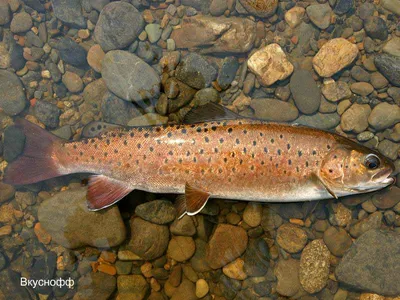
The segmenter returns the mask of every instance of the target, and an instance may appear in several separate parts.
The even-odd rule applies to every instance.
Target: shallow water
[[[0,0],[0,129],[2,134],[0,167],[2,171],[23,152],[25,140],[24,134],[12,125],[16,118],[24,118],[67,140],[77,140],[97,134],[88,124],[97,121],[126,126],[140,126],[181,122],[192,107],[212,102],[219,103],[243,116],[278,122],[295,123],[338,133],[378,151],[395,162],[397,180],[400,163],[400,61],[399,0],[363,1],[348,0],[279,2],[272,0],[139,0],[111,2],[107,0]],[[397,299],[400,295],[400,199],[399,182],[377,193],[313,202],[285,203],[262,203],[211,199],[199,214],[178,220],[173,204],[177,196],[134,191],[115,205],[99,212],[89,212],[86,206],[87,174],[77,174],[47,180],[43,182],[16,187],[0,182],[0,299],[218,299]]]

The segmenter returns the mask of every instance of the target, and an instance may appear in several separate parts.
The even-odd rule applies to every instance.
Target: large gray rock
[[[56,49],[59,50],[60,56],[63,61],[76,67],[81,68],[87,65],[87,54],[84,48],[71,39],[69,38],[63,37],[65,38],[60,39],[56,46]]]
[[[398,86],[400,87],[400,78],[398,75],[400,71],[400,57],[395,56],[388,54],[381,54],[376,56],[375,57],[374,62],[377,68],[393,85]]]
[[[211,85],[212,81],[216,79],[217,75],[217,70],[202,56],[196,53],[190,53],[182,59],[176,70],[176,77],[183,82],[193,88],[200,89]]]
[[[200,15],[193,17],[187,17],[183,19],[181,28],[176,29],[172,32],[171,37],[175,42],[178,49],[185,48],[196,49],[201,53],[243,53],[247,52],[253,47],[256,36],[256,23],[249,19],[234,17],[227,18],[223,17],[214,17]]]
[[[0,70],[0,106],[4,111],[6,113],[10,115],[16,115],[23,111],[27,104],[26,97],[21,82],[18,77],[14,74],[8,71],[4,70]]]
[[[400,106],[393,104],[394,105],[384,102],[383,102],[374,107],[374,108],[369,116],[368,120],[369,124],[377,130],[383,130],[391,127],[400,121]]]
[[[278,100],[274,99],[264,98],[257,98],[251,100],[250,106],[255,111],[255,117],[263,120],[281,122],[287,122],[295,120],[298,116],[298,111],[295,105],[291,103]]]
[[[316,113],[316,114],[308,116],[307,115],[303,115],[296,119],[294,123],[301,125],[312,127],[324,130],[326,130],[334,128],[340,123],[340,116],[336,113],[324,114],[320,113]]]
[[[51,235],[54,242],[61,245],[66,248],[72,249],[85,246],[104,248],[114,247],[122,243],[125,239],[126,233],[126,229],[117,206],[113,206],[99,212],[92,212],[88,210],[86,200],[87,188],[78,188],[61,192],[44,201],[39,208],[38,215],[39,220],[44,229]]]
[[[140,101],[146,99],[155,98],[159,95],[160,87],[160,78],[156,71],[150,66],[134,54],[125,51],[115,50],[107,53],[104,58],[102,69],[102,76],[109,90],[122,99],[129,101]]]
[[[71,26],[79,28],[86,28],[86,23],[85,18],[83,17],[81,4],[82,0],[52,0],[53,9],[56,17],[65,23]]]
[[[389,296],[396,296],[400,294],[400,254],[399,250],[400,244],[400,234],[397,232],[383,231],[376,229],[367,232],[355,241],[353,245],[344,256],[336,269],[336,275],[339,281],[351,287],[364,292],[372,292],[380,295]]]
[[[311,72],[306,70],[295,70],[290,80],[290,88],[297,107],[302,113],[307,114],[311,114],[315,113],[318,109],[320,105],[321,101],[321,92],[313,78]]]
[[[130,120],[135,117],[141,115],[139,111],[134,104],[124,100],[109,92],[103,97],[101,109],[104,121],[109,123],[121,125],[127,125]]]
[[[131,44],[138,36],[144,27],[144,20],[139,11],[132,5],[128,3],[120,1],[107,4],[102,10],[95,28],[95,38],[105,52],[112,50],[125,48]]]

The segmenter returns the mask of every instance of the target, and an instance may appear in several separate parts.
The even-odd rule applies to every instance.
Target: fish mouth
[[[386,169],[380,171],[374,175],[373,174],[372,181],[381,184],[389,185],[394,183],[395,182],[395,178],[391,177],[388,177],[391,175],[392,171],[391,169]]]

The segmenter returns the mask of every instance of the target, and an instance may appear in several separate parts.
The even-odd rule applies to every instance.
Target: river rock
[[[380,54],[376,55],[374,61],[375,65],[380,72],[394,85],[400,87],[400,78],[398,75],[400,71],[400,57],[392,56],[394,55],[387,54],[383,53],[385,54]]]
[[[222,272],[228,277],[237,280],[244,280],[247,278],[247,274],[244,272],[243,268],[244,262],[241,258],[237,258],[237,259],[223,267]]]
[[[78,288],[76,293],[73,298],[75,300],[85,300],[94,299],[105,300],[109,299],[109,298],[116,288],[117,281],[115,276],[108,275],[102,272],[90,272],[80,278],[77,284]]]
[[[263,276],[267,273],[270,265],[270,251],[268,245],[264,239],[260,238],[256,239],[251,239],[244,255],[243,254],[244,264],[244,270],[248,276],[256,277]]]
[[[381,3],[382,7],[398,15],[400,15],[400,1],[398,0],[382,0]]]
[[[223,89],[227,89],[235,78],[237,71],[239,67],[240,66],[237,58],[235,57],[225,57],[223,61],[222,65],[219,71],[217,79],[218,85]]]
[[[381,227],[383,214],[381,214],[383,213],[378,211],[373,213],[366,218],[358,222],[351,226],[350,230],[350,234],[354,237],[357,238],[366,232],[374,229],[378,229]]]
[[[350,65],[358,55],[359,51],[356,45],[351,43],[343,38],[335,38],[325,43],[314,57],[313,60],[313,66],[317,73],[322,77],[330,77],[344,68]]]
[[[93,45],[89,50],[87,56],[87,61],[90,67],[92,67],[96,72],[101,73],[102,66],[102,62],[104,58],[105,54],[100,45],[96,44],[97,45]]]
[[[186,215],[179,219],[178,218],[170,225],[170,230],[173,235],[192,236],[196,234],[196,228],[192,217],[187,215]]]
[[[300,291],[301,287],[299,277],[299,273],[300,261],[290,258],[288,260],[280,259],[276,265],[274,271],[275,276],[277,277],[277,283],[276,290],[280,295],[288,297],[292,297],[296,295]]]
[[[120,125],[126,125],[134,118],[138,116],[143,117],[137,108],[130,102],[124,100],[109,92],[104,95],[101,105],[101,110],[103,117],[104,121],[110,123]]]
[[[290,80],[290,89],[297,107],[302,113],[307,114],[312,114],[316,112],[320,106],[321,100],[321,92],[313,78],[311,71],[301,70],[295,70]]]
[[[27,104],[27,102],[22,84],[19,78],[14,74],[6,70],[0,70],[0,106],[6,114],[12,115],[16,115],[23,111]]]
[[[400,38],[398,37],[394,37],[388,41],[384,46],[382,49],[385,53],[395,56],[400,57]]]
[[[55,16],[60,20],[68,25],[78,28],[86,28],[86,23],[85,18],[83,17],[81,4],[82,0],[51,0]]]
[[[301,125],[307,126],[324,130],[328,130],[336,127],[340,122],[340,118],[339,114],[335,113],[323,114],[318,112],[318,113],[309,116],[307,115],[302,115],[298,118],[296,119],[294,123]]]
[[[149,285],[146,280],[142,275],[121,275],[117,277],[118,295],[120,300],[130,300],[128,299],[137,300],[143,300],[147,296],[149,289]]]
[[[364,22],[364,28],[368,36],[372,38],[373,39],[386,40],[388,36],[388,29],[386,23],[382,18],[375,16],[369,16]]]
[[[147,221],[157,224],[161,225],[166,224],[171,222],[175,219],[176,215],[176,211],[174,205],[170,201],[162,200],[157,200],[145,203],[144,203],[137,206],[135,210],[135,214]]]
[[[393,126],[400,121],[400,107],[395,104],[390,104],[386,102],[383,102],[375,106],[370,115],[368,119],[369,124],[377,130],[380,131]]]
[[[291,103],[273,99],[255,98],[257,99],[252,99],[250,105],[255,112],[256,119],[257,118],[269,121],[286,122],[295,120],[298,116],[298,111],[296,107]]]
[[[29,31],[33,25],[32,19],[30,15],[28,13],[24,12],[20,12],[20,13],[15,14],[11,22],[10,27],[11,32],[16,33],[23,33]]]
[[[67,190],[59,193],[41,203],[38,213],[38,218],[42,226],[51,236],[52,240],[66,248],[71,249],[86,246],[105,248],[113,247],[119,245],[125,240],[126,234],[126,229],[117,206],[110,207],[100,212],[93,212],[88,210],[86,200],[87,188],[76,188],[78,189]]]
[[[288,61],[286,55],[282,49],[278,44],[270,44],[256,51],[248,60],[248,69],[256,75],[258,79],[261,84],[267,86],[271,85],[277,81],[286,79],[287,77],[291,75],[294,69],[293,65]]]
[[[279,227],[277,231],[276,240],[277,244],[281,247],[286,251],[290,253],[296,253],[302,250],[305,246],[307,242],[308,238],[306,232],[300,227],[296,225],[289,223],[285,223]]]
[[[371,107],[367,104],[359,104],[355,103],[348,109],[343,113],[341,120],[341,129],[347,132],[352,131],[356,133],[360,133],[368,128],[368,118],[371,112]]]
[[[143,30],[145,22],[140,12],[132,5],[128,3],[120,1],[112,2],[106,5],[102,10],[95,28],[94,34],[97,41],[105,52],[112,50],[125,48],[131,44],[139,35]]]
[[[0,25],[2,26],[10,22],[11,18],[11,13],[8,0],[0,0]]]
[[[393,207],[398,203],[400,202],[400,188],[392,185],[392,186],[381,191],[377,192],[372,195],[371,199],[375,207],[379,209],[385,210],[389,209]]]
[[[330,101],[335,102],[345,99],[350,98],[352,95],[351,91],[347,83],[343,81],[335,81],[332,79],[327,79],[329,80],[325,80],[321,90],[326,99]]]
[[[261,18],[267,18],[273,15],[275,12],[278,6],[278,1],[276,0],[239,0],[242,6],[251,14]]]
[[[341,257],[345,254],[352,244],[352,240],[349,234],[343,228],[331,226],[324,232],[323,239],[326,245],[331,253],[336,256]]]
[[[69,92],[74,93],[78,93],[82,91],[83,89],[83,82],[81,78],[75,73],[67,71],[63,76],[62,79],[62,81],[67,88]]]
[[[192,17],[185,17],[182,22],[181,27],[173,30],[171,37],[175,42],[178,49],[196,49],[200,53],[243,53],[247,52],[253,47],[256,37],[256,23],[250,19],[234,17],[214,17],[200,15]]]
[[[256,227],[260,225],[262,217],[262,205],[258,203],[254,203],[250,202],[246,205],[246,207],[243,214],[243,220],[251,227]]]
[[[31,298],[30,294],[27,289],[21,286],[21,277],[19,273],[15,272],[10,269],[6,269],[0,272],[0,294],[2,297],[4,299],[23,300]]]
[[[148,222],[138,217],[132,218],[130,223],[131,227],[131,239],[128,248],[133,252],[138,255],[142,258],[147,260],[151,260],[159,257],[163,255],[168,246],[169,238],[169,231],[167,226],[163,225],[159,225]]]
[[[85,49],[80,45],[75,42],[72,39],[65,37],[61,39],[60,39],[56,46],[56,49],[58,49],[60,54],[61,59],[68,64],[70,64],[76,67],[81,68],[87,65],[87,61],[86,58],[87,54]]]
[[[353,8],[354,4],[354,0],[338,0],[336,3],[334,10],[335,13],[339,15],[341,15],[346,14],[349,10]]]
[[[400,262],[400,254],[398,250],[400,246],[400,236],[398,232],[388,231],[383,231],[374,229],[367,232],[355,241],[355,242],[340,262],[336,269],[336,276],[340,282],[358,290],[373,292],[381,295],[394,297],[400,294],[400,285],[398,285],[400,278],[399,266]]]
[[[48,127],[52,129],[58,127],[59,123],[59,117],[61,113],[61,110],[54,104],[50,102],[43,100],[41,100],[36,102],[33,110],[34,114],[37,118],[38,119]]]
[[[177,67],[176,72],[176,76],[179,80],[193,88],[197,89],[201,89],[205,87],[210,86],[212,82],[216,79],[217,75],[217,71],[214,66],[209,63],[204,57],[196,53],[190,53],[182,59],[181,63]]]
[[[158,96],[160,88],[160,79],[156,71],[146,63],[134,54],[125,51],[115,50],[107,53],[103,59],[102,72],[102,76],[109,90],[121,98],[128,101],[140,101],[145,99],[154,98]]]
[[[178,262],[183,262],[188,260],[194,255],[195,251],[195,243],[192,238],[193,237],[181,236],[174,236],[170,241],[168,247],[167,253],[168,257],[169,257]]]
[[[236,226],[225,224],[219,224],[211,237],[206,250],[206,257],[208,263],[211,268],[216,269],[220,268],[224,266],[238,257],[246,250],[248,239],[246,232],[243,228]]]
[[[325,3],[326,4],[316,4],[308,6],[306,10],[308,15],[310,19],[317,27],[321,29],[325,29],[329,27],[331,20],[332,10],[329,4]]]
[[[304,8],[299,6],[295,6],[287,11],[284,16],[285,20],[291,28],[295,28],[296,27],[301,23],[306,11],[305,10]]]
[[[398,156],[400,148],[400,144],[396,143],[393,142],[387,139],[385,139],[379,143],[378,147],[378,151],[388,158],[395,161]]]
[[[325,243],[320,238],[309,243],[304,249],[301,255],[300,263],[299,278],[301,284],[305,291],[311,294],[321,291],[326,285],[328,280],[330,264],[330,253]]]

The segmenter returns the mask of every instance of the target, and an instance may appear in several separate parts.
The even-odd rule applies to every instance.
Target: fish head
[[[346,139],[346,144],[342,144],[330,150],[322,162],[320,170],[320,176],[337,195],[346,195],[370,192],[378,190],[390,185],[395,181],[390,175],[394,172],[395,168],[393,162],[378,152],[375,151]]]

